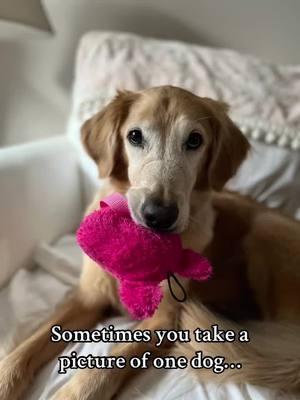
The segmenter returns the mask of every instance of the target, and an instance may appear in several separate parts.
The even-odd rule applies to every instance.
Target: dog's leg
[[[21,398],[24,392],[33,378],[42,366],[59,354],[66,347],[66,343],[62,341],[55,343],[50,340],[51,328],[54,325],[60,325],[63,330],[86,329],[92,328],[101,317],[106,309],[117,297],[114,290],[115,284],[110,277],[95,264],[88,260],[85,265],[79,287],[74,293],[40,329],[0,362],[0,400],[15,400]]]
[[[126,368],[120,369],[115,368],[102,370],[92,369],[86,369],[77,372],[70,381],[57,392],[51,400],[94,400],[99,399],[104,400],[108,400],[120,392],[120,388],[122,388],[138,373],[143,369],[133,369],[127,364]],[[153,317],[147,320],[141,322],[134,328],[140,330],[151,330],[152,338],[152,342],[136,342],[116,345],[113,349],[111,355],[117,357],[123,356],[127,361],[134,356],[141,357],[145,351],[149,351],[154,355],[165,353],[167,343],[163,343],[163,345],[158,347],[154,344],[155,339],[154,330],[167,329],[167,330],[176,328],[177,317],[180,307],[174,304],[173,299],[170,299],[167,293],[163,301]]]

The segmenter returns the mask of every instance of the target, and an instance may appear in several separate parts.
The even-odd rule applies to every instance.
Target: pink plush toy
[[[196,252],[182,248],[181,240],[179,234],[165,233],[157,233],[135,223],[131,218],[126,198],[117,192],[100,202],[101,209],[93,212],[84,219],[77,232],[77,240],[80,246],[88,256],[120,281],[119,291],[121,300],[135,319],[144,319],[153,315],[162,298],[162,291],[160,287],[160,283],[174,273],[178,274],[183,277],[199,280],[208,279],[211,274],[211,267],[208,261]]]

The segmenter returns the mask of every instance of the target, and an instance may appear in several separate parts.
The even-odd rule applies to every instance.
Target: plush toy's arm
[[[180,269],[176,272],[183,277],[198,280],[206,280],[211,276],[212,272],[212,268],[210,264],[207,259],[203,257],[199,254],[193,251],[188,249],[183,249],[182,261],[180,265]]]
[[[128,310],[134,319],[139,319],[137,320],[148,318],[152,316],[160,303],[163,295],[160,286],[158,285],[144,283],[140,283],[128,281],[124,281],[120,282],[120,286],[119,291],[122,302]]]

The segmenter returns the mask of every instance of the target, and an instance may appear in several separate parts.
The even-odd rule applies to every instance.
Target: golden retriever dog
[[[197,370],[200,379],[227,380],[240,383],[250,383],[287,391],[300,391],[300,336],[299,332],[300,310],[300,224],[293,220],[240,195],[222,191],[225,184],[236,172],[250,150],[248,142],[227,114],[227,106],[221,102],[199,97],[177,87],[163,86],[136,92],[120,92],[112,102],[82,126],[82,141],[87,151],[98,165],[100,176],[106,179],[106,185],[97,195],[88,212],[98,207],[99,198],[116,191],[126,194],[133,219],[139,224],[155,230],[180,233],[184,246],[206,255],[214,267],[213,277],[205,282],[183,282],[187,291],[188,301],[184,303],[175,302],[167,289],[160,307],[152,318],[137,323],[136,329],[208,329],[216,323],[223,329],[249,329],[249,343],[234,342],[210,343],[192,341],[175,345],[166,342],[164,346],[158,347],[152,342],[115,344],[111,355],[124,357],[141,356],[146,350],[158,355],[166,352],[191,357],[197,350],[211,356],[222,355],[227,362],[242,363],[242,368],[229,369],[220,375],[204,369]],[[91,329],[112,310],[123,313],[114,279],[86,257],[77,289],[38,331],[22,343],[0,363],[0,400],[22,399],[30,383],[45,364],[59,355],[66,346],[64,342],[53,343],[49,338],[52,325],[60,325],[63,330]],[[127,367],[123,369],[81,369],[53,396],[52,400],[108,400],[121,392],[126,384],[140,371]]]

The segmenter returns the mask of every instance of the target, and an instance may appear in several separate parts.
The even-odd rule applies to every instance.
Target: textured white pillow
[[[235,178],[229,183],[228,187],[250,195],[272,207],[278,207],[289,214],[300,218],[300,117],[300,67],[271,66],[254,57],[243,55],[233,51],[212,49],[177,42],[148,39],[130,34],[93,32],[85,35],[81,41],[77,55],[72,114],[69,123],[69,134],[80,148],[86,189],[86,200],[89,200],[99,184],[97,168],[84,152],[80,143],[79,133],[81,124],[98,111],[113,97],[117,89],[139,90],[146,87],[164,84],[169,84],[183,87],[199,95],[207,96],[227,102],[231,107],[231,116],[249,139],[253,147],[252,152]]]
[[[300,153],[289,149],[267,144],[250,139],[252,149],[247,160],[245,161],[235,177],[227,185],[228,188],[250,196],[271,207],[278,208],[284,212],[300,220]]]

